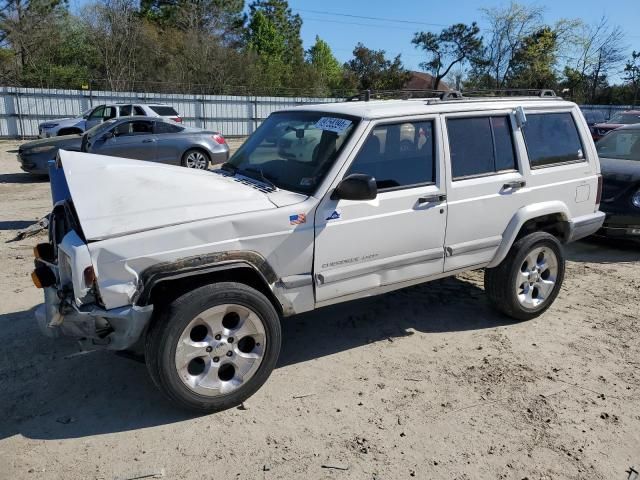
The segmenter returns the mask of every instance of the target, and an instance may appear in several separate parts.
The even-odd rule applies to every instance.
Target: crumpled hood
[[[255,211],[276,208],[267,195],[248,185],[209,171],[196,170],[144,161],[60,150],[59,154],[67,183],[86,240],[98,240],[161,227],[222,216],[242,214]]]

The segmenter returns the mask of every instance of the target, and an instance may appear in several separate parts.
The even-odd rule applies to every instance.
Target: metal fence
[[[182,117],[185,124],[218,131],[229,137],[250,135],[271,112],[300,104],[335,102],[341,99],[322,97],[231,95],[177,94],[80,90],[8,87],[0,87],[0,138],[25,138],[38,136],[38,124],[51,119],[77,116],[95,106],[105,103],[160,103],[172,105]]]

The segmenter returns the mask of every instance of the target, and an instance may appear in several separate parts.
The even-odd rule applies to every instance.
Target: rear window
[[[165,134],[176,133],[181,132],[184,128],[174,124],[170,124],[163,121],[156,121],[154,129],[154,133],[159,134]]]
[[[155,113],[161,116],[172,117],[174,117],[179,116],[177,112],[173,107],[167,106],[149,106]]]
[[[530,162],[531,168],[536,168],[580,161],[584,161],[583,147],[571,112],[551,113],[529,113],[522,130]]]

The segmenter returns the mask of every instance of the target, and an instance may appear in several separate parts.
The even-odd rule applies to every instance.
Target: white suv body
[[[99,124],[107,120],[124,116],[137,116],[160,117],[179,122],[183,120],[173,107],[163,104],[149,104],[115,103],[113,104],[102,104],[88,110],[78,117],[70,118],[64,118],[49,120],[40,124],[38,132],[39,138],[48,138],[58,136],[82,133]]]
[[[241,402],[257,390],[273,369],[280,346],[279,318],[325,306],[382,293],[469,270],[486,268],[487,295],[498,308],[516,319],[534,318],[548,308],[558,294],[565,268],[560,245],[587,236],[601,227],[605,215],[598,211],[600,186],[599,160],[587,125],[576,104],[554,98],[370,101],[306,106],[276,113],[244,144],[222,171],[208,172],[60,151],[67,200],[58,201],[51,216],[50,243],[38,247],[49,252],[37,255],[36,284],[44,284],[45,304],[37,312],[38,324],[49,335],[78,336],[85,348],[132,349],[143,338],[151,377],[172,400],[194,410],[221,410]],[[286,145],[315,137],[318,147],[311,158],[292,160],[295,155],[281,155]],[[269,130],[289,121],[296,135],[283,134],[287,143],[273,144]],[[316,171],[315,177],[294,173]],[[309,150],[290,145],[293,152]],[[309,127],[322,132],[308,135]]]

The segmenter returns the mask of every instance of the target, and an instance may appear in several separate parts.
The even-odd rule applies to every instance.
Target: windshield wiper
[[[266,177],[262,170],[262,169],[250,167],[249,168],[241,169],[237,168],[236,172],[243,174],[249,177],[262,182],[268,185],[275,190],[277,188],[275,184],[270,180]]]

